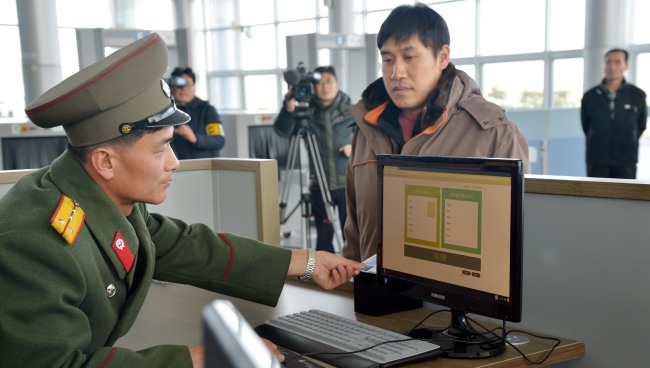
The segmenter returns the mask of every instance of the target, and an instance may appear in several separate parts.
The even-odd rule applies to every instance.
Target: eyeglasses
[[[328,85],[332,85],[337,83],[336,79],[332,79],[334,78],[330,79],[322,79],[316,84],[319,85],[323,85],[327,84]]]

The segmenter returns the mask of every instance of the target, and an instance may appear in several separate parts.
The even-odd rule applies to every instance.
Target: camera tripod
[[[303,231],[303,237],[308,248],[311,248],[311,230],[310,217],[312,216],[311,209],[311,196],[309,192],[305,192],[302,173],[299,174],[299,182],[302,193],[299,201],[285,218],[285,213],[287,209],[287,201],[289,194],[289,186],[294,168],[300,149],[300,144],[302,140],[306,146],[310,162],[313,164],[320,191],[324,202],[327,213],[327,217],[334,230],[334,240],[333,244],[335,252],[339,253],[343,246],[343,237],[338,216],[338,212],[333,203],[327,182],[318,146],[314,134],[308,131],[308,127],[310,120],[304,112],[300,112],[297,106],[295,118],[299,119],[296,132],[291,136],[284,181],[281,193],[280,208],[280,223],[284,225],[294,212],[300,207],[303,210],[301,214],[304,222]]]

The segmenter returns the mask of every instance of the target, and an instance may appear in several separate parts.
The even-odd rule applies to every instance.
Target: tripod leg
[[[322,196],[325,203],[328,218],[334,229],[334,237],[335,241],[334,248],[336,253],[340,253],[344,243],[338,213],[333,203],[326,179],[322,162],[315,136],[311,133],[306,134],[310,156],[315,167],[317,179]]]
[[[290,142],[290,147],[289,147],[287,164],[285,168],[284,182],[282,187],[280,201],[280,223],[284,224],[293,212],[293,211],[287,216],[285,217],[288,195],[289,197],[289,188],[291,181],[293,172],[295,165],[297,154],[299,152],[298,148],[300,143],[299,139],[295,136],[292,136]]]
[[[311,226],[310,222],[311,212],[311,208],[310,197],[308,193],[303,193],[303,170],[300,164],[300,158],[301,144],[300,135],[296,134],[291,137],[287,160],[287,164],[285,169],[284,182],[282,188],[280,200],[280,221],[281,225],[286,224],[289,219],[300,206],[303,223],[301,225],[301,247],[311,248]],[[291,184],[293,171],[294,171],[297,163],[299,171],[299,185],[301,192],[299,200],[290,212],[286,215],[287,206],[287,202],[289,195],[289,188]]]

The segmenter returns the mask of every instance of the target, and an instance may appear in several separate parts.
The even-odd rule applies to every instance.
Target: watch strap
[[[306,282],[311,282],[315,268],[316,260],[316,251],[312,248],[308,249],[308,257],[307,266],[305,272],[302,276],[298,276],[300,280]]]

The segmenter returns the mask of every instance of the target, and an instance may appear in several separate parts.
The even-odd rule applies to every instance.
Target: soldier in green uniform
[[[70,142],[69,148],[48,167],[33,172],[19,180],[0,201],[0,296],[0,366],[8,367],[202,367],[203,348],[171,345],[155,346],[138,352],[112,345],[132,327],[143,304],[152,279],[186,284],[272,306],[276,304],[287,276],[299,276],[329,290],[349,280],[364,265],[329,253],[304,250],[291,251],[227,233],[218,233],[203,224],[190,225],[176,219],[148,212],[145,203],[163,203],[178,162],[170,146],[174,126],[186,123],[190,118],[173,104],[168,85],[161,79],[167,67],[167,47],[158,34],[153,33],[123,48],[63,81],[27,106],[26,113],[36,125],[47,128],[62,125]]]

